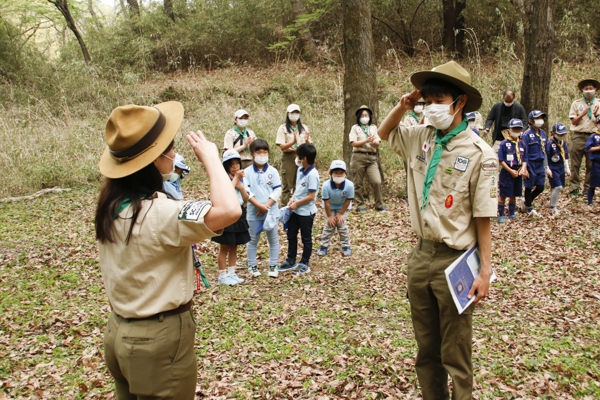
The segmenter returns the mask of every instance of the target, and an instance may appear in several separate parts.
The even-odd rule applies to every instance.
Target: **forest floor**
[[[414,365],[416,352],[406,292],[406,257],[417,240],[410,227],[409,212],[404,200],[396,195],[403,185],[402,172],[388,175],[386,202],[391,211],[350,215],[353,256],[342,258],[337,240],[325,259],[313,255],[309,275],[280,274],[279,279],[250,277],[245,268],[245,252],[240,250],[239,275],[247,281],[234,287],[216,286],[216,244],[206,241],[199,246],[203,264],[212,287],[194,295],[197,328],[196,349],[198,364],[197,397],[214,399],[249,398],[278,399],[355,399],[420,398]],[[521,221],[503,226],[493,225],[493,266],[499,279],[492,285],[490,297],[477,307],[474,316],[473,360],[475,380],[475,398],[502,399],[525,398],[600,399],[600,259],[600,214],[589,214],[582,200],[561,199],[562,217],[552,217],[546,209],[548,194],[544,192],[537,203],[543,217],[537,221],[521,216]],[[104,363],[102,339],[109,309],[99,268],[92,223],[97,189],[77,190],[67,193],[53,194],[22,202],[0,203],[0,399],[82,399],[113,398],[113,382]],[[204,187],[187,188],[186,198],[204,198]],[[259,251],[261,271],[266,270],[267,250],[264,238]],[[315,247],[325,220],[320,213],[314,224]],[[285,235],[281,230],[282,255],[287,248]]]

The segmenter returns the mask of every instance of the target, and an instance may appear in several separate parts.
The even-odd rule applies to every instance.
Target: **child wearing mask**
[[[565,125],[561,123],[556,123],[551,127],[552,139],[546,143],[546,152],[548,163],[546,170],[546,174],[548,175],[550,184],[552,190],[550,200],[550,209],[556,216],[560,215],[557,205],[560,194],[565,185],[566,180],[565,175],[570,177],[571,175],[568,162],[569,154],[564,137],[568,131]]]
[[[593,198],[595,193],[595,189],[600,186],[600,115],[596,120],[596,131],[590,135],[586,143],[584,150],[592,162],[592,166],[590,176],[590,182],[587,194],[587,203],[590,208],[590,212],[593,204]]]
[[[163,183],[163,190],[174,199],[179,200],[183,200],[183,192],[181,186],[181,180],[190,172],[190,168],[185,164],[185,159],[180,155],[176,153],[174,161],[174,170],[171,174],[170,178]]]
[[[346,164],[340,160],[334,160],[330,167],[330,173],[331,179],[325,181],[322,187],[322,194],[323,206],[326,216],[326,222],[321,237],[320,249],[316,255],[323,256],[327,255],[328,248],[332,238],[337,228],[340,238],[343,256],[347,256],[351,255],[349,230],[347,224],[347,217],[352,205],[352,201],[354,197],[354,183],[346,178]]]
[[[477,128],[476,123],[477,125],[477,114],[474,112],[469,112],[471,113],[466,113],[466,117],[468,121],[468,127],[472,129],[479,137],[480,135],[481,137],[480,132]]]
[[[223,155],[222,163],[235,189],[242,210],[242,214],[238,221],[224,229],[222,235],[211,238],[212,241],[220,244],[218,259],[219,277],[217,283],[232,286],[244,282],[235,272],[237,261],[237,246],[245,244],[250,241],[250,236],[248,232],[248,223],[246,217],[246,209],[243,204],[249,199],[249,194],[244,186],[243,178],[245,174],[241,167],[241,158],[238,152],[234,150],[228,150]]]
[[[548,165],[545,149],[547,136],[541,128],[544,124],[544,119],[546,118],[546,114],[538,110],[534,110],[529,114],[528,118],[530,126],[523,134],[521,139],[527,148],[526,153],[527,170],[523,171],[525,190],[525,204],[528,215],[536,217],[540,215],[533,208],[533,201],[543,192],[545,184],[545,169]]]
[[[523,171],[527,169],[526,154],[527,156],[527,148],[520,139],[523,129],[523,124],[521,120],[516,118],[509,121],[509,138],[501,142],[498,153],[498,159],[502,169],[500,172],[499,180],[498,223],[501,224],[509,222],[505,215],[505,204],[506,198],[509,198],[509,220],[516,220],[515,210],[516,208],[516,197],[522,196],[522,179]]]
[[[256,137],[255,133],[251,130],[246,128],[249,122],[249,114],[244,110],[237,110],[234,115],[234,126],[226,132],[224,140],[224,150],[235,150],[241,155],[242,169],[244,169],[252,165],[252,157],[250,153],[249,146],[250,144]]]
[[[269,145],[264,139],[255,139],[250,146],[250,151],[254,160],[253,165],[245,169],[247,190],[251,192],[248,202],[248,216],[250,241],[247,247],[248,269],[249,273],[256,277],[261,276],[257,264],[257,248],[264,222],[268,213],[278,213],[278,202],[282,194],[281,181],[278,170],[269,164]],[[270,255],[268,277],[278,278],[278,259],[280,247],[277,228],[266,232]]]

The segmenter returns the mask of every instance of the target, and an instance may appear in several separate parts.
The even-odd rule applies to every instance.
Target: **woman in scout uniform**
[[[595,121],[600,115],[600,99],[597,95],[597,90],[600,89],[600,82],[594,79],[584,79],[578,83],[578,89],[582,92],[583,96],[572,103],[569,114],[571,122],[571,129],[572,133],[570,150],[571,156],[571,166],[572,174],[570,179],[572,196],[578,196],[580,187],[580,170],[583,158],[586,158],[585,166],[586,171],[584,187],[589,185],[592,163],[588,153],[584,149],[589,138],[596,130]]]
[[[300,107],[296,104],[292,104],[287,107],[286,121],[278,129],[276,137],[276,143],[283,152],[280,170],[283,190],[282,189],[281,204],[286,205],[289,201],[291,192],[295,187],[297,170],[299,166],[295,163],[296,155],[296,148],[303,143],[312,143],[310,136],[310,132],[307,126],[301,123],[300,118]]]
[[[546,174],[548,175],[550,184],[552,190],[550,198],[550,209],[557,217],[560,213],[557,207],[559,196],[566,182],[566,176],[571,176],[570,169],[568,163],[569,155],[566,143],[564,139],[567,132],[566,126],[561,123],[557,123],[552,126],[552,139],[547,141],[546,146],[546,152],[548,163],[546,170]]]
[[[501,168],[499,180],[498,223],[502,224],[508,222],[505,215],[505,200],[509,197],[509,220],[517,220],[515,213],[516,207],[516,198],[522,195],[522,179],[523,171],[527,170],[526,154],[527,148],[520,139],[523,129],[523,123],[519,118],[510,119],[508,126],[509,130],[508,138],[501,142],[499,146],[498,157]]]
[[[114,108],[107,123],[105,134],[107,146],[100,160],[99,169],[106,179],[100,194],[95,219],[95,227],[101,271],[112,312],[108,321],[104,338],[105,360],[116,385],[117,399],[151,398],[195,399],[197,365],[194,348],[195,326],[191,308],[195,279],[192,245],[216,235],[240,217],[241,211],[235,192],[219,160],[217,147],[206,139],[201,132],[188,134],[187,138],[200,162],[205,166],[210,184],[210,201],[176,201],[168,198],[162,191],[162,183],[174,170],[174,139],[182,123],[184,112],[183,106],[177,102],[165,102],[152,107],[130,105]]]
[[[224,150],[234,150],[240,154],[243,170],[252,164],[252,157],[249,150],[249,145],[256,137],[255,133],[251,130],[246,128],[249,122],[249,114],[244,110],[238,110],[234,115],[234,124],[232,128],[226,132],[224,140]]]
[[[533,201],[543,192],[545,184],[545,169],[548,165],[545,149],[547,137],[546,133],[541,128],[547,115],[539,110],[535,110],[530,113],[528,118],[530,126],[523,134],[521,139],[527,148],[526,157],[527,169],[523,172],[525,189],[525,204],[528,214],[536,217],[540,215],[533,208]]]
[[[365,186],[364,178],[367,176],[373,188],[375,207],[376,211],[386,211],[387,209],[383,204],[381,190],[381,178],[377,155],[377,150],[381,141],[377,133],[377,126],[371,123],[372,117],[372,110],[363,104],[356,112],[357,122],[351,129],[349,136],[349,140],[352,146],[353,151],[350,165],[353,175],[357,208],[361,213],[366,211],[365,200]]]
[[[471,399],[473,386],[471,355],[473,305],[459,315],[451,295],[444,272],[447,267],[468,249],[478,242],[481,262],[481,272],[474,281],[468,296],[476,302],[487,296],[491,271],[491,230],[490,219],[497,216],[497,197],[498,160],[491,148],[469,128],[462,114],[479,109],[482,101],[479,91],[471,86],[470,74],[453,60],[430,71],[419,72],[410,77],[417,90],[404,96],[383,122],[378,131],[380,138],[389,141],[391,148],[408,162],[408,175],[409,202],[412,228],[420,239],[408,258],[407,282],[413,326],[418,346],[418,353],[415,365],[424,399],[447,399],[449,395],[447,379],[449,373],[453,383],[452,399]],[[399,124],[403,115],[414,107],[421,96],[426,102],[425,111],[432,125],[407,127]]]
[[[420,99],[417,104],[412,111],[412,112],[407,115],[404,120],[404,125],[408,126],[412,126],[426,123],[425,122],[425,118],[423,114],[424,107],[425,103],[423,99]]]

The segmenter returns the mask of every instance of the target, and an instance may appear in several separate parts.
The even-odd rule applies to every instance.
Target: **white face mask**
[[[590,100],[595,96],[596,90],[584,90],[583,93],[586,98],[586,99]]]
[[[175,164],[174,159],[164,154],[161,155],[172,161],[172,167],[170,172],[166,174],[161,174],[164,182],[171,180],[172,174],[174,174],[175,168]]]
[[[368,117],[362,117],[361,116],[360,121],[362,125],[366,125],[370,122],[370,118]]]
[[[414,107],[414,112],[418,114],[421,114],[423,110],[423,106],[422,105],[418,105]]]
[[[543,126],[544,122],[544,120],[542,119],[536,119],[534,120],[534,124],[536,127],[540,127]]]
[[[472,129],[475,127],[475,121],[468,121],[468,126],[471,130]]]
[[[169,179],[169,181],[174,183],[174,181],[175,183],[178,179],[179,181],[180,175],[174,172],[172,173],[171,174],[171,175]]]
[[[514,103],[514,101],[509,102],[511,103],[504,101],[504,105],[507,107],[511,107]]]
[[[289,114],[289,119],[291,122],[295,122],[299,120],[300,116],[300,113],[294,112]]]
[[[255,156],[254,159],[256,164],[260,165],[264,165],[268,163],[269,157],[267,156]]]
[[[244,128],[248,125],[249,121],[248,119],[238,119],[237,122],[238,127]]]
[[[565,135],[564,134],[560,134],[556,133],[554,134],[555,138],[559,141],[562,141]]]
[[[343,181],[344,183],[345,177],[332,177],[333,182],[336,184],[341,184]]]
[[[297,158],[296,157],[295,162],[296,166],[301,167],[303,166],[302,161],[301,161]]]
[[[516,138],[520,137],[522,132],[515,132],[511,130],[510,132],[510,136],[513,138]]]
[[[460,107],[453,115],[449,114],[450,110],[450,106],[455,103],[458,99],[458,98],[450,104],[433,104],[426,106],[425,110],[429,119],[431,123],[436,129],[443,130],[447,129],[452,123],[456,114],[460,111]]]

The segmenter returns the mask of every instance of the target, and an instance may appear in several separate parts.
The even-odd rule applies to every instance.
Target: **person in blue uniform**
[[[600,186],[600,116],[596,120],[596,130],[587,140],[584,150],[592,162],[592,165],[590,177],[590,182],[587,194],[587,202],[590,209],[593,204],[593,198],[595,193],[595,189]]]
[[[468,125],[471,130],[479,136],[482,136],[477,128],[477,116],[476,112],[470,112],[465,114],[466,117],[468,121]]]
[[[166,194],[170,195],[173,199],[178,200],[183,200],[183,193],[180,182],[190,172],[190,168],[185,164],[185,159],[180,155],[176,153],[176,155],[174,163],[175,167],[168,180],[163,182],[163,189]]]
[[[520,138],[523,131],[523,122],[519,119],[515,118],[510,120],[508,125],[510,137],[501,142],[498,152],[498,159],[502,169],[500,173],[499,180],[498,223],[502,224],[508,222],[505,213],[505,204],[506,198],[509,198],[509,219],[514,220],[517,218],[515,214],[516,204],[516,197],[522,196],[522,176],[527,169],[526,154],[527,156],[527,148]]]
[[[539,110],[534,110],[529,115],[529,122],[530,126],[523,134],[521,138],[526,148],[526,155],[527,169],[523,171],[525,191],[525,204],[528,215],[536,217],[540,215],[533,208],[533,201],[543,192],[545,183],[545,168],[548,164],[545,152],[546,134],[541,128],[547,115]]]
[[[563,123],[556,123],[551,127],[552,138],[546,142],[546,152],[548,164],[546,168],[546,173],[549,178],[549,182],[552,190],[550,198],[550,209],[557,217],[560,213],[557,207],[559,197],[562,190],[565,186],[566,179],[565,176],[571,176],[568,162],[569,156],[567,145],[564,138],[568,131],[566,127]]]

